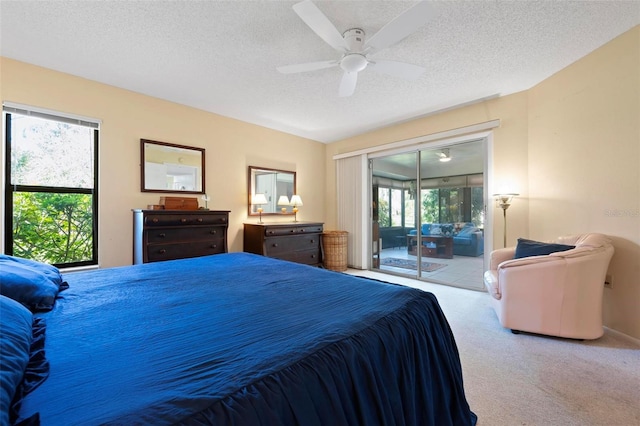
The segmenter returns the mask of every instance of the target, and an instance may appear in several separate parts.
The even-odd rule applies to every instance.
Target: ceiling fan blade
[[[402,40],[424,25],[436,15],[436,8],[429,1],[422,1],[401,14],[387,24],[365,42],[364,49],[369,49],[368,53],[372,53],[386,48]]]
[[[285,74],[305,72],[318,70],[332,67],[336,66],[340,63],[335,60],[328,60],[326,61],[322,61],[307,63],[282,66],[275,68],[280,72]]]
[[[356,87],[358,72],[344,72],[339,89],[339,97],[347,97],[351,96],[354,92]]]
[[[341,52],[346,52],[348,47],[342,35],[323,13],[319,10],[315,4],[309,0],[305,0],[292,6],[294,10],[299,16],[318,36],[335,49]]]
[[[402,78],[409,80],[416,80],[426,71],[423,67],[412,64],[401,62],[385,60],[378,60],[374,61],[370,61],[367,67],[376,72]]]

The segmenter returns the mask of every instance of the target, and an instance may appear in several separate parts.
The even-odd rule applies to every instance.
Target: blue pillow
[[[10,409],[18,387],[21,383],[27,367],[32,339],[32,332],[33,318],[31,313],[19,303],[9,298],[0,295],[0,314],[1,318],[0,325],[0,424],[5,425],[10,424],[9,415]]]
[[[566,251],[575,248],[575,246],[561,244],[540,242],[521,238],[519,238],[516,247],[514,259],[522,258],[532,256],[548,255],[552,253]]]
[[[69,286],[63,279],[58,269],[50,265],[26,259],[5,255],[0,255],[0,294],[15,300],[33,311],[45,311],[53,308],[58,293]]]
[[[0,254],[0,265],[4,264],[9,265],[13,264],[9,262],[12,262],[38,271],[52,280],[55,284],[60,285],[64,282],[61,275],[59,269],[52,265],[44,263],[29,259],[19,257]]]
[[[454,230],[454,225],[451,223],[447,223],[445,224],[441,224],[440,227],[442,236],[443,235],[449,237],[453,236]]]
[[[468,236],[473,233],[479,230],[478,229],[478,228],[471,226],[466,226],[460,230],[457,235],[458,236],[462,237],[463,236]]]

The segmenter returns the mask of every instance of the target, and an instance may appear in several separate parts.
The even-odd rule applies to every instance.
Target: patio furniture
[[[421,235],[422,245],[422,257],[443,258],[449,259],[453,258],[453,237]],[[417,256],[417,242],[418,236],[410,234],[406,236],[408,254]]]

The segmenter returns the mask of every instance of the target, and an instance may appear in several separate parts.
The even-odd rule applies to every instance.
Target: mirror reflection
[[[249,174],[248,178],[249,186],[248,192],[249,196],[248,205],[248,209],[249,215],[259,215],[258,208],[262,208],[262,215],[269,214],[283,214],[282,209],[286,209],[284,214],[293,214],[292,207],[281,204],[285,196],[289,201],[296,192],[296,173],[290,171],[249,166]],[[265,198],[266,204],[251,204],[256,194],[264,194]]]
[[[204,193],[204,161],[205,149],[197,148],[162,142],[141,139],[142,192],[171,192]]]

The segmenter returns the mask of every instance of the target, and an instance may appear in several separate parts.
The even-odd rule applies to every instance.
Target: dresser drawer
[[[175,228],[171,228],[161,229],[163,228],[150,229],[146,231],[146,242],[150,244],[155,243],[180,242],[197,241],[211,241],[215,239],[222,241],[226,232],[226,228],[222,227],[203,226],[201,227]]]
[[[290,253],[296,251],[314,250],[319,251],[320,245],[320,234],[312,234],[310,235],[300,235],[265,238],[265,245],[266,255],[272,257],[276,257],[285,253]]]
[[[178,226],[201,225],[227,225],[227,214],[178,214],[147,214],[144,219],[144,227]]]
[[[294,225],[283,227],[282,226],[276,227],[269,227],[265,228],[265,236],[269,237],[274,236],[294,235],[303,234],[321,233],[323,230],[323,226],[299,226]]]
[[[206,241],[182,243],[158,244],[149,244],[147,247],[147,261],[150,262],[186,258],[224,253],[225,251],[225,246],[223,238],[215,241]]]
[[[320,263],[320,253],[319,249],[317,250],[308,250],[298,251],[286,253],[282,253],[278,255],[270,256],[277,259],[290,261],[303,264],[314,265]]]

